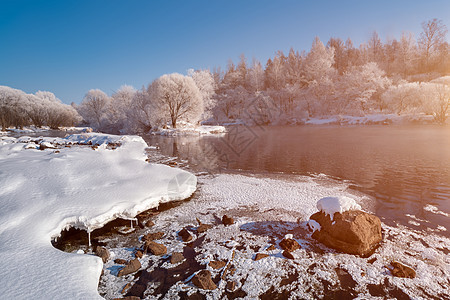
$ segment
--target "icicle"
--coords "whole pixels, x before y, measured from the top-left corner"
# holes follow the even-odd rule
[[[88,246],[91,247],[91,233],[89,229],[88,232]]]
[[[131,229],[133,229],[133,219],[131,219]]]

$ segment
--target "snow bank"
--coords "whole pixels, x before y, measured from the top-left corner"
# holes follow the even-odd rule
[[[317,203],[317,209],[323,212],[327,215],[330,215],[332,221],[336,212],[342,213],[346,211],[353,210],[361,210],[361,206],[355,202],[355,200],[351,198],[344,196],[339,197],[327,197],[320,199]]]
[[[413,123],[417,123],[428,124],[433,122],[433,116],[429,115],[421,114],[405,114],[401,115],[393,114],[372,114],[364,116],[355,116],[345,115],[333,116],[322,118],[310,118],[305,121],[305,124],[312,125],[370,125],[374,124],[383,125],[396,124],[396,125]]]
[[[188,198],[195,191],[197,181],[195,176],[188,172],[162,165],[149,164],[145,162],[144,150],[147,146],[141,137],[129,136],[117,136],[98,134],[71,135],[66,138],[27,138],[17,139],[0,136],[0,249],[3,271],[0,293],[4,299],[92,299],[101,298],[97,291],[98,280],[102,269],[101,259],[95,256],[64,253],[51,246],[51,239],[58,236],[62,230],[70,226],[91,231],[118,217],[130,218],[143,211],[157,206],[162,202]],[[30,144],[47,142],[58,145],[58,149],[47,149],[40,151],[35,148],[27,149]],[[106,146],[111,143],[121,144],[114,151]],[[99,147],[78,146],[74,143],[85,144],[99,144]]]
[[[226,128],[223,126],[214,126],[206,125],[196,126],[192,124],[184,122],[179,123],[177,128],[163,128],[165,129],[160,128],[155,131],[151,132],[151,134],[156,135],[170,136],[189,135],[202,135],[217,134],[221,134],[226,132]]]

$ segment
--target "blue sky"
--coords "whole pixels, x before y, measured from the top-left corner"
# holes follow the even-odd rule
[[[363,1],[247,1],[158,1],[72,0],[46,1],[0,0],[0,85],[6,85],[32,93],[41,90],[51,91],[65,103],[80,103],[84,95],[89,89],[98,88],[110,94],[124,84],[129,84],[139,88],[164,74],[174,72],[185,73],[188,68],[203,69],[218,66],[225,68],[229,59],[237,62],[241,53],[246,55],[248,62],[254,57],[263,63],[279,49],[287,53],[291,46],[296,50],[308,50],[316,34],[325,44],[330,37],[351,38],[356,46],[367,40],[375,29],[382,39],[400,37],[402,31],[409,31],[418,36],[421,31],[421,22],[436,18],[440,19],[450,28],[450,0],[431,1]]]

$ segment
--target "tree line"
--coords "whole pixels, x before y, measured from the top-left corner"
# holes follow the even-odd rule
[[[422,23],[422,31],[416,41],[413,34],[404,32],[399,39],[391,39],[384,44],[375,31],[367,42],[356,48],[350,39],[332,38],[325,44],[316,36],[309,51],[298,52],[291,48],[287,56],[280,50],[263,65],[254,58],[250,65],[243,54],[236,65],[230,60],[225,71],[218,68],[212,70],[189,70],[187,76],[175,73],[164,75],[138,90],[130,86],[123,86],[110,96],[98,89],[88,91],[80,105],[65,106],[50,92],[39,92],[34,95],[28,95],[6,87],[0,88],[0,115],[3,128],[33,124],[37,126],[48,125],[54,128],[64,123],[73,124],[81,117],[84,123],[98,130],[113,133],[145,133],[154,128],[169,126],[175,128],[181,121],[196,124],[203,122],[212,123],[243,122],[247,124],[291,124],[300,123],[309,118],[336,115],[362,116],[375,113],[420,114],[432,115],[436,122],[445,124],[450,107],[450,76],[444,77],[450,74],[450,46],[446,40],[447,28],[441,20],[433,19]]]
[[[45,91],[39,91],[34,94],[26,94],[25,92],[5,86],[0,86],[0,130],[4,131],[10,127],[14,127],[22,130],[24,126],[33,125],[37,127],[48,126],[53,129],[57,129],[62,126],[76,126],[82,119],[74,107],[62,103],[53,93]]]

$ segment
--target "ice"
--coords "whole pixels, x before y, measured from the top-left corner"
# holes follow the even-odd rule
[[[345,196],[354,199],[366,210],[372,205],[368,197],[350,190],[346,183],[337,183],[323,176],[315,177],[273,175],[269,178],[252,175],[246,176],[238,174],[220,174],[214,177],[206,176],[199,177],[199,192],[189,201],[157,215],[153,220],[156,225],[150,230],[154,232],[162,231],[167,233],[160,242],[168,246],[168,253],[181,250],[183,246],[175,235],[182,227],[197,226],[196,216],[205,224],[215,224],[204,234],[204,241],[194,250],[199,254],[194,259],[201,265],[211,271],[213,278],[220,278],[223,271],[209,268],[208,263],[212,260],[221,260],[235,267],[236,271],[219,281],[217,290],[209,292],[199,290],[187,280],[176,282],[162,299],[178,299],[178,292],[183,291],[189,295],[199,293],[210,299],[226,299],[225,286],[227,281],[235,281],[238,289],[247,293],[244,299],[262,299],[270,290],[281,295],[284,291],[288,291],[286,298],[295,299],[308,299],[327,298],[324,294],[325,287],[340,291],[342,286],[335,269],[343,269],[356,283],[351,293],[360,299],[374,299],[368,287],[373,284],[382,291],[380,298],[394,298],[403,292],[412,299],[431,298],[440,298],[448,293],[448,281],[450,277],[450,239],[432,233],[413,231],[406,227],[393,227],[382,224],[384,236],[382,244],[369,259],[337,252],[327,248],[311,238],[307,223],[310,215],[316,211],[316,203],[320,198],[334,196],[340,198]],[[109,299],[122,296],[118,293],[125,283],[106,268],[99,289]],[[393,259],[414,268],[418,272],[415,279],[394,278],[387,268]],[[292,236],[303,248],[293,251],[294,260],[284,258],[279,243],[283,238]],[[155,266],[170,267],[162,258],[149,255],[143,257],[141,261],[149,266],[150,270]],[[218,221],[225,214],[234,218],[235,226],[225,226]],[[259,252],[266,253],[270,256],[255,262],[254,257]],[[270,251],[266,250],[272,243],[277,249]],[[194,240],[203,236],[193,233]],[[122,248],[111,250],[120,254]],[[129,258],[126,252],[122,258]],[[105,267],[113,265],[109,261]],[[368,261],[375,258],[375,262]]]
[[[340,197],[327,197],[320,199],[317,203],[317,210],[321,211],[330,216],[332,221],[336,212],[342,213],[346,211],[353,210],[361,210],[361,206],[355,202],[355,200],[346,196],[342,196]]]
[[[308,223],[309,228],[314,232],[318,230],[320,231],[321,227],[319,223],[314,220],[309,220]]]
[[[147,146],[142,138],[134,136],[118,136],[99,134],[80,134],[62,138],[43,138],[17,139],[0,136],[0,248],[3,272],[0,290],[3,299],[100,299],[97,289],[98,282],[102,268],[102,260],[96,256],[73,253],[65,253],[52,247],[51,240],[59,235],[62,230],[69,227],[84,229],[89,232],[116,218],[132,218],[140,212],[157,206],[162,202],[188,198],[196,189],[197,178],[189,172],[167,166],[146,163],[144,151]],[[41,151],[26,148],[23,142],[33,142],[49,143],[58,147],[59,153],[52,149]],[[107,147],[108,143],[116,143],[121,145],[114,150]],[[98,144],[98,148],[78,145],[78,144]]]

